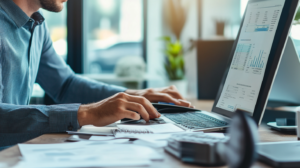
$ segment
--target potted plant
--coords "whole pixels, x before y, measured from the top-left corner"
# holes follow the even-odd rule
[[[298,8],[298,10],[294,19],[294,23],[292,24],[296,25],[299,25],[300,23],[300,8]]]
[[[290,36],[292,37],[297,48],[298,51],[300,49],[298,49],[300,42],[300,8],[298,8],[298,10],[294,19],[292,27],[290,32]]]
[[[187,19],[187,11],[182,4],[182,0],[165,0],[164,9],[165,21],[167,26],[172,34],[173,38],[170,36],[165,36],[161,38],[165,43],[165,47],[164,52],[165,58],[164,67],[166,71],[169,80],[168,85],[175,85],[180,93],[186,98],[187,92],[187,82],[185,78],[185,69],[184,52],[182,43],[180,41],[181,34]]]

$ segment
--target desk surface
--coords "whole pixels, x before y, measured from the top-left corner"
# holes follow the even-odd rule
[[[260,126],[259,131],[260,141],[263,142],[289,141],[296,141],[297,139],[296,135],[289,135],[278,133],[280,132],[273,131],[264,126]],[[192,168],[201,167],[199,166],[193,165],[181,163],[181,162],[172,156],[168,154],[163,152],[163,150],[159,151],[165,154],[165,160],[163,161],[158,162],[154,162],[151,167],[156,168],[156,167],[173,168]],[[58,143],[62,143],[70,136],[66,134],[46,134],[41,136],[27,142],[25,143],[28,144],[45,144]],[[0,163],[3,162],[7,164],[10,167],[14,165],[18,162],[21,155],[18,147],[16,146],[15,146],[0,152]],[[200,101],[194,100],[190,101],[195,105],[197,109],[206,110],[206,111],[210,111],[213,105],[213,101],[207,100]],[[270,167],[258,162],[252,167],[261,168],[263,168]]]

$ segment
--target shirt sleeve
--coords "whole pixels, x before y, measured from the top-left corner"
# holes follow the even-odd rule
[[[53,105],[49,106],[41,105],[14,105],[10,104],[0,103],[0,146],[7,146],[26,141],[46,133],[57,133],[69,131],[77,131],[79,128],[77,117],[77,112],[79,108],[80,104],[75,104]]]
[[[80,77],[74,74],[74,73],[61,57],[57,55],[54,49],[47,29],[45,23],[40,26],[44,26],[46,31],[44,45],[42,53],[38,72],[36,80],[50,97],[53,98],[56,103],[90,103],[99,101],[111,96],[119,92],[125,92],[126,88],[116,86],[94,81]]]

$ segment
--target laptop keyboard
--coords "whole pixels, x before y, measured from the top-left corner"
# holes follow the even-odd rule
[[[197,112],[189,112],[185,113],[177,113],[169,114],[165,114],[163,115],[177,124],[181,125],[189,129],[199,129],[217,127],[222,127],[227,125],[229,124],[225,122],[217,119],[213,117]]]

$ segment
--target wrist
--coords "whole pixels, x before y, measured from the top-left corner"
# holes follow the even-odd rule
[[[80,127],[84,126],[82,125],[86,125],[88,124],[87,121],[87,113],[88,109],[86,105],[81,105],[78,110],[77,115],[77,119]]]

